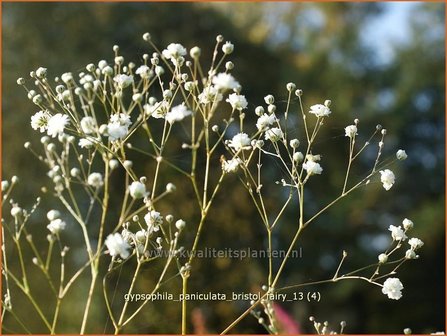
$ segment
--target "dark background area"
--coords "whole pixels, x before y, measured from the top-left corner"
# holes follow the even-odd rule
[[[396,301],[387,299],[377,287],[361,282],[342,282],[309,289],[321,291],[322,299],[319,303],[291,303],[281,304],[305,332],[314,332],[307,318],[312,315],[321,321],[328,320],[335,327],[342,319],[348,322],[347,333],[399,333],[408,326],[417,334],[445,330],[445,197],[444,193],[445,129],[445,68],[444,3],[421,3],[413,8],[408,20],[407,43],[392,43],[393,55],[384,60],[379,57],[380,51],[365,42],[377,38],[374,34],[363,36],[364,27],[388,10],[384,3],[280,3],[220,3],[216,4],[182,3],[3,3],[3,75],[2,112],[3,180],[17,174],[22,179],[14,197],[29,206],[43,185],[50,185],[45,168],[37,163],[23,147],[25,140],[38,148],[39,138],[30,127],[29,121],[36,108],[15,81],[40,66],[45,66],[53,77],[67,71],[80,72],[87,63],[113,59],[112,46],[117,43],[126,59],[141,62],[141,55],[149,51],[140,37],[144,32],[149,31],[160,49],[172,42],[179,42],[189,49],[196,45],[201,47],[204,60],[210,59],[216,35],[221,34],[236,45],[231,59],[236,65],[234,72],[249,102],[248,119],[255,120],[253,110],[269,92],[277,98],[279,108],[285,108],[286,83],[291,81],[304,90],[305,107],[331,98],[333,114],[326,124],[315,150],[321,150],[328,164],[318,182],[314,181],[306,209],[311,214],[339,192],[346,164],[347,150],[343,128],[355,118],[360,118],[360,136],[367,139],[378,122],[388,129],[385,156],[392,156],[398,148],[405,148],[410,158],[393,168],[398,180],[390,192],[385,193],[379,181],[349,197],[319,218],[305,233],[298,245],[303,249],[303,258],[289,261],[280,286],[332,277],[343,249],[350,253],[343,270],[348,271],[376,261],[382,241],[390,238],[387,229],[390,224],[399,225],[403,218],[409,217],[416,223],[412,234],[425,242],[419,260],[409,262],[397,274],[405,286],[403,299]],[[229,178],[217,200],[200,245],[220,248],[265,248],[265,233],[248,196],[234,178]],[[268,260],[236,260],[209,259],[200,261],[190,282],[190,291],[237,292],[255,290],[264,280]],[[150,303],[124,333],[179,333],[180,305],[169,302]],[[195,302],[189,306],[203,315],[208,333],[220,333],[246,306],[224,302]],[[84,304],[62,305],[59,333],[77,333]],[[102,294],[98,292],[97,303],[93,308],[89,333],[112,332],[105,305],[101,303]],[[30,304],[13,288],[17,314],[26,319],[36,332],[44,331]],[[288,223],[295,223],[293,208],[283,220],[275,238],[276,247],[288,246],[292,230]],[[81,242],[75,229],[67,229],[66,240],[72,244],[69,262],[79,266]],[[43,209],[28,226],[36,239],[45,240],[46,226]],[[175,195],[175,208],[186,217],[193,217],[188,192]],[[233,330],[238,333],[262,333],[263,329],[253,317],[248,317]],[[30,272],[35,272],[34,288],[38,299],[45,301],[48,289],[38,269],[30,267]],[[85,297],[89,278],[81,278],[67,301]],[[367,154],[353,172],[353,176],[360,178],[371,165],[372,156]],[[151,269],[147,269],[135,292],[146,293],[151,284]],[[274,184],[267,207],[278,209],[281,189]],[[9,331],[24,332],[7,313],[3,322]],[[142,175],[153,166],[134,158],[135,165],[140,165]],[[124,292],[128,280],[123,273],[116,292]],[[279,167],[270,165],[269,171],[273,182]],[[184,238],[187,246],[191,244],[192,233]],[[116,189],[121,185],[122,176],[116,176]],[[179,281],[167,290],[178,291]],[[51,198],[46,195],[43,204],[51,204]],[[167,173],[164,180],[176,179]],[[54,302],[48,302],[49,313]],[[299,108],[295,100],[291,108]]]

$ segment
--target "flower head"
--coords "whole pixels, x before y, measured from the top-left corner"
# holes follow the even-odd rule
[[[396,153],[396,158],[399,160],[403,160],[407,159],[408,155],[406,154],[405,150],[399,149]]]
[[[116,234],[111,234],[106,238],[105,243],[109,252],[112,257],[115,257],[120,256],[122,259],[126,259],[129,255],[130,254],[128,250],[131,246],[125,241],[120,233],[114,233]]]
[[[384,189],[388,191],[392,187],[395,182],[395,177],[394,173],[390,170],[388,169],[384,169],[386,170],[380,171],[381,177],[381,181],[383,184]]]
[[[422,240],[418,238],[410,238],[408,242],[411,247],[412,250],[416,250],[422,247],[424,244]]]
[[[136,69],[135,73],[141,77],[142,78],[146,79],[150,77],[150,68],[146,65],[142,65]]]
[[[133,76],[131,75],[121,74],[114,76],[114,80],[117,84],[118,88],[123,89],[131,85],[134,81]]]
[[[97,188],[101,187],[103,184],[103,178],[101,174],[96,172],[89,174],[87,181],[88,185],[93,186],[91,187]]]
[[[122,113],[118,114],[115,114],[110,117],[110,121],[108,125],[107,126],[107,131],[109,138],[111,141],[120,140],[124,139],[127,135],[128,133],[128,129],[131,124],[130,118],[131,117],[126,114]]]
[[[350,125],[346,127],[345,128],[345,136],[349,137],[350,138],[354,138],[357,133],[357,126],[355,125]]]
[[[230,160],[226,160],[222,162],[222,168],[225,173],[233,173],[238,171],[239,165],[243,162],[238,158],[234,158]]]
[[[143,217],[145,221],[148,226],[148,234],[151,236],[152,232],[156,232],[159,230],[159,226],[163,224],[163,216],[160,215],[160,213],[154,210],[152,210]]]
[[[95,119],[92,119],[94,118],[88,116],[81,119],[81,123],[80,121],[82,131],[86,134],[89,134],[94,133],[97,127]]]
[[[308,175],[310,175],[321,174],[323,170],[319,163],[315,162],[311,160],[307,160],[303,165],[303,168],[306,170]]]
[[[327,116],[332,113],[331,112],[330,109],[326,106],[322,104],[317,104],[312,106],[311,105],[309,113],[313,114],[318,117],[323,117]]]
[[[250,147],[251,141],[249,136],[245,133],[237,133],[229,142],[229,147],[233,148],[236,152],[237,151],[244,149],[249,149]]]
[[[232,75],[225,73],[220,73],[213,77],[212,82],[215,86],[217,88],[221,90],[231,90],[236,88],[239,87],[239,84]]]
[[[52,220],[47,226],[48,230],[53,234],[57,234],[61,231],[65,229],[66,225],[66,223],[59,218]]]
[[[270,141],[275,142],[279,141],[284,135],[281,129],[276,127],[273,127],[275,128],[268,129],[265,134],[265,139]]]
[[[233,109],[235,109],[241,111],[244,109],[246,109],[248,105],[247,101],[244,95],[239,95],[235,93],[232,94],[231,93],[226,101],[229,102]]]
[[[407,237],[404,231],[401,227],[402,226],[397,227],[393,225],[390,225],[388,230],[391,231],[391,235],[393,239],[393,240],[400,241],[404,241],[408,238]]]
[[[59,114],[54,115],[48,120],[47,129],[47,133],[49,136],[56,137],[57,135],[62,134],[65,128],[65,127],[69,122],[69,117],[66,115],[61,113],[57,113]]]
[[[404,288],[401,282],[398,278],[387,278],[383,285],[382,292],[382,293],[388,296],[388,298],[396,300],[400,299],[402,296],[401,290]]]
[[[92,141],[86,138],[81,138],[79,141],[78,145],[82,148],[90,148],[95,144]]]
[[[187,54],[187,50],[180,44],[176,43],[172,43],[168,45],[166,49],[162,51],[163,56],[168,59],[175,65],[177,64],[177,60],[181,57],[186,55]]]
[[[41,133],[45,132],[48,126],[48,122],[51,117],[51,114],[47,111],[40,111],[36,113],[31,117],[31,127],[35,130],[39,129]]]
[[[402,223],[405,230],[409,230],[413,228],[414,224],[410,219],[406,218],[405,218]]]
[[[171,124],[175,122],[181,121],[186,117],[192,114],[193,113],[189,110],[187,108],[184,104],[181,104],[174,107],[167,113],[165,117],[167,121]]]
[[[146,186],[142,183],[138,181],[134,181],[129,187],[129,192],[132,198],[137,199],[143,198],[144,197],[148,194],[146,190]]]
[[[276,120],[275,116],[272,114],[262,114],[258,119],[256,123],[256,127],[257,127],[259,131],[264,130],[273,124]]]
[[[221,93],[219,93],[218,88],[214,86],[208,86],[203,89],[203,90],[199,95],[198,97],[201,104],[207,104],[220,101],[224,98],[223,97]]]

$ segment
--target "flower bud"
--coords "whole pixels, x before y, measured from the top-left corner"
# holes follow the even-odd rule
[[[176,228],[180,231],[185,228],[186,222],[184,220],[180,219],[178,220],[177,220],[175,224]]]
[[[379,263],[381,263],[382,264],[387,262],[388,258],[388,256],[384,253],[380,254],[378,257]]]

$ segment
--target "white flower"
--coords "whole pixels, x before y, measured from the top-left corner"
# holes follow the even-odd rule
[[[293,161],[297,162],[301,162],[304,158],[304,156],[301,152],[297,152],[293,154]]]
[[[135,234],[135,238],[137,241],[137,242],[141,243],[145,243],[147,235],[147,232],[143,229],[138,231]]]
[[[87,183],[91,186],[97,188],[103,185],[103,178],[101,174],[96,172],[92,173],[88,176]]]
[[[37,77],[43,79],[41,78],[45,78],[47,74],[47,68],[39,67],[36,71],[36,73],[35,71]]]
[[[213,77],[212,82],[218,89],[223,90],[231,90],[236,88],[239,87],[239,84],[232,75],[225,73],[220,73]]]
[[[317,104],[312,106],[311,105],[309,113],[313,114],[318,117],[321,117],[328,116],[331,112],[329,108],[322,104]]]
[[[146,65],[142,65],[136,69],[135,73],[141,77],[142,78],[146,79],[150,77],[150,68]]]
[[[245,133],[237,133],[229,142],[229,147],[233,148],[236,152],[242,149],[249,149],[250,147],[251,141],[249,136]]]
[[[260,131],[265,129],[272,125],[276,120],[275,116],[272,113],[271,115],[267,114],[262,114],[258,119],[256,123],[256,126]]]
[[[247,108],[248,104],[246,99],[244,95],[239,95],[235,93],[232,94],[231,93],[226,101],[229,102],[233,109],[236,109],[240,111]]]
[[[61,77],[62,81],[67,84],[71,81],[73,80],[73,76],[71,72],[68,72],[61,75]]]
[[[224,45],[223,43],[222,49],[223,53],[227,55],[232,53],[234,49],[234,45],[231,42],[227,41]]]
[[[173,183],[168,183],[166,186],[166,192],[171,193],[175,192],[177,188],[176,187]]]
[[[180,58],[178,57],[184,56],[187,54],[187,50],[181,44],[175,43],[170,43],[166,49],[162,51],[163,56],[166,58],[172,60],[170,61],[174,63],[174,65],[178,63],[174,62]]]
[[[81,138],[79,141],[78,145],[82,148],[90,148],[95,144],[90,140],[85,138]]]
[[[184,104],[181,104],[174,107],[166,114],[165,119],[171,124],[175,123],[173,122],[181,121],[186,117],[192,114],[193,113],[189,110],[187,108]]]
[[[177,220],[175,224],[176,228],[180,231],[186,226],[186,222],[184,220],[180,219],[178,220]]]
[[[89,134],[94,133],[97,127],[96,121],[91,117],[86,117],[82,118],[80,123],[82,131],[86,134]]]
[[[321,174],[321,173],[323,170],[319,163],[309,160],[307,162],[303,164],[303,168],[306,170],[308,175]]]
[[[13,217],[17,217],[22,213],[22,209],[18,206],[13,206],[11,210],[11,214]]]
[[[413,249],[410,249],[406,251],[405,256],[406,259],[416,259],[420,257],[415,253],[415,251]]]
[[[129,255],[130,254],[128,250],[130,246],[123,238],[120,233],[116,233],[114,234],[110,234],[105,241],[105,243],[109,252],[112,257],[116,257],[119,256],[123,259],[126,259]]]
[[[42,134],[47,128],[49,119],[51,118],[51,114],[47,111],[40,111],[36,113],[31,117],[31,127],[35,130],[39,129]]]
[[[126,114],[122,113],[118,114],[115,114],[110,117],[110,121],[108,125],[107,126],[107,131],[109,138],[111,141],[120,140],[124,139],[127,135],[128,133],[128,129],[131,124],[130,118],[131,117]]]
[[[414,224],[410,219],[406,218],[405,218],[402,223],[405,230],[409,230],[413,228]]]
[[[148,234],[151,236],[152,232],[156,232],[159,230],[159,226],[162,225],[163,221],[163,217],[161,216],[159,212],[152,210],[144,216],[144,219],[148,227]]]
[[[393,239],[393,240],[400,241],[404,241],[408,238],[407,237],[404,231],[399,225],[399,227],[393,226],[395,225],[390,225],[388,230],[391,231],[391,235]]]
[[[243,162],[238,158],[234,158],[232,159],[223,161],[222,166],[223,171],[227,173],[233,173],[237,171],[239,167],[239,165]]]
[[[145,113],[146,113],[152,117],[157,119],[164,118],[169,111],[170,106],[169,102],[165,101],[163,101],[153,106],[151,106],[147,104],[145,106]]]
[[[201,104],[207,104],[221,101],[223,98],[222,94],[218,92],[218,88],[214,86],[208,86],[203,89],[202,93],[200,93],[198,97]]]
[[[132,198],[137,199],[139,199],[144,197],[149,193],[147,193],[145,185],[143,183],[136,181],[134,181],[129,187],[129,192]]]
[[[119,165],[119,161],[115,159],[113,159],[109,161],[109,166],[111,170],[112,170],[116,169]]]
[[[69,122],[69,118],[68,116],[64,114],[58,113],[50,118],[48,122],[47,133],[50,136],[55,137],[60,134],[62,134],[65,128],[65,127]]]
[[[9,188],[9,182],[7,180],[3,180],[2,182],[1,180],[1,190],[4,191]]]
[[[357,133],[357,126],[355,125],[350,125],[346,127],[345,128],[345,136],[352,138],[354,138]]]
[[[416,250],[420,248],[424,245],[423,241],[418,238],[410,238],[408,242],[411,247],[412,250]]]
[[[283,136],[283,133],[281,129],[276,127],[274,128],[272,128],[266,131],[265,135],[265,139],[270,141],[275,142],[279,141]]]
[[[52,221],[59,218],[60,216],[60,212],[57,210],[51,210],[47,212],[47,216],[48,220]]]
[[[134,80],[132,75],[121,74],[114,76],[114,80],[117,84],[120,89],[126,88],[127,87],[132,84]]]
[[[398,160],[403,160],[407,159],[408,155],[406,154],[405,150],[400,149],[396,152],[396,156]]]
[[[382,292],[382,293],[388,296],[388,298],[396,300],[400,299],[402,296],[401,290],[404,288],[401,282],[398,278],[387,278],[383,285]]]
[[[388,191],[391,188],[395,182],[395,177],[394,173],[390,170],[388,169],[384,169],[386,170],[380,171],[381,177],[381,181],[383,184],[384,189]]]
[[[59,218],[52,220],[47,226],[48,230],[53,234],[57,234],[61,231],[65,229],[66,225],[66,223]]]
[[[388,256],[384,253],[380,254],[378,257],[379,263],[383,263],[382,264],[387,262],[388,258]]]

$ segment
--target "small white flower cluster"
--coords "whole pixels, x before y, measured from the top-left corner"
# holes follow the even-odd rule
[[[60,218],[60,212],[56,210],[51,210],[47,213],[47,217],[50,222],[47,226],[48,229],[52,234],[57,235],[61,232],[60,231],[64,230],[66,226],[66,223],[61,219]]]
[[[389,228],[393,242],[397,243],[396,247],[390,251],[385,253],[381,253],[378,257],[379,265],[387,263],[390,256],[402,246],[402,243],[408,239],[406,233],[413,228],[414,224],[410,219],[406,218],[402,221],[402,226],[398,226],[390,225]],[[384,283],[382,289],[383,294],[387,295],[391,299],[397,300],[401,298],[402,294],[403,286],[401,282],[398,278],[388,278]],[[421,239],[412,237],[408,241],[410,247],[405,253],[405,259],[417,259],[419,256],[414,252],[421,248],[424,244]]]

